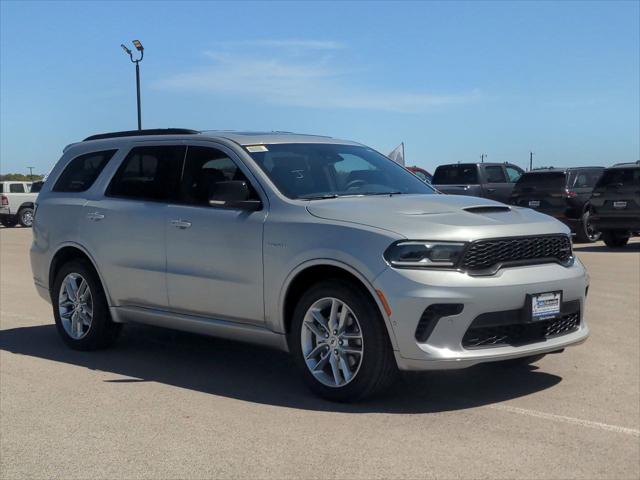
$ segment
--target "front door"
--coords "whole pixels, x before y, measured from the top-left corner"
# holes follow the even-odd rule
[[[262,242],[266,208],[264,201],[262,210],[254,211],[219,207],[215,202],[216,188],[220,182],[243,180],[255,184],[249,180],[250,174],[233,153],[224,147],[215,148],[201,145],[188,146],[179,194],[179,203],[169,205],[166,225],[167,253],[167,279],[170,309],[177,312],[255,324],[264,324]],[[252,188],[257,200],[259,194]],[[209,200],[214,200],[212,207]]]
[[[511,183],[508,183],[503,167],[500,165],[487,166],[483,166],[485,181],[485,193],[486,197],[500,202],[507,203],[513,186]]]

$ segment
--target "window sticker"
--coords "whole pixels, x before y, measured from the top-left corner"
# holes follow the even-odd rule
[[[250,145],[245,147],[249,153],[267,152],[268,151],[267,147],[263,145]]]

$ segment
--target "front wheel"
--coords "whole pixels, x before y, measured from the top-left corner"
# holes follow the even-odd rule
[[[602,238],[604,242],[608,247],[613,248],[618,248],[623,247],[627,244],[630,237],[629,233],[612,230],[602,232]]]
[[[587,209],[582,215],[580,224],[576,233],[576,241],[583,243],[593,243],[600,239],[601,234],[590,221],[590,213]]]
[[[34,214],[33,208],[29,207],[25,207],[19,210],[18,216],[18,220],[21,226],[29,228],[32,227],[33,221],[33,212]]]
[[[79,260],[73,260],[63,265],[57,273],[54,281],[52,293],[52,301],[56,326],[59,333],[65,343],[70,347],[77,350],[94,350],[110,346],[116,339],[121,329],[121,324],[114,323],[111,319],[106,298],[99,279],[92,266],[87,261]]]
[[[379,392],[391,384],[397,374],[397,368],[384,322],[375,303],[363,289],[353,283],[338,279],[317,283],[304,293],[295,308],[289,340],[292,355],[305,381],[314,392],[328,400],[345,402],[354,401]]]

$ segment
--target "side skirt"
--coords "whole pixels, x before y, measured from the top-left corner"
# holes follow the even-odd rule
[[[155,308],[129,307],[109,307],[114,322],[120,323],[134,322],[210,336],[256,344],[288,352],[288,347],[286,335],[277,333],[262,327],[223,320],[164,311]]]

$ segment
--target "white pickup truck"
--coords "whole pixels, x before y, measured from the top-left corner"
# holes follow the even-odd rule
[[[0,223],[6,227],[15,227],[18,223],[24,227],[32,227],[35,202],[42,182],[2,181],[0,184]]]

